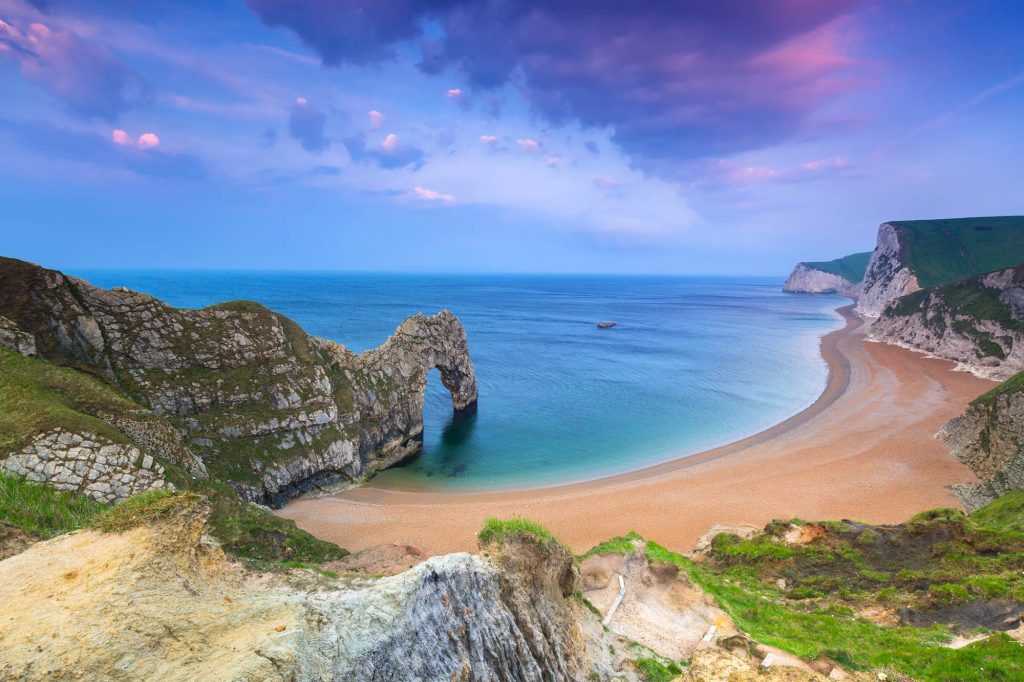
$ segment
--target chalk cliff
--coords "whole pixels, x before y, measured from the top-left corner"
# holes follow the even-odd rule
[[[381,347],[358,354],[330,341],[309,336],[293,321],[254,302],[230,302],[199,310],[178,310],[148,295],[122,289],[103,290],[77,278],[4,257],[0,261],[0,346],[93,374],[172,425],[183,435],[183,446],[211,476],[228,482],[248,500],[276,504],[311,486],[333,481],[354,481],[371,471],[385,467],[417,451],[422,433],[423,392],[430,369],[438,368],[456,411],[475,408],[477,383],[464,328],[451,312],[408,318]]]
[[[165,499],[133,528],[118,522],[117,533],[82,531],[38,544],[0,563],[0,618],[5,632],[0,641],[0,673],[5,679],[204,680],[346,680],[370,682],[418,682],[426,680],[497,680],[536,682],[610,678],[598,673],[578,622],[582,616],[593,618],[573,596],[578,584],[578,570],[571,555],[558,544],[524,536],[484,547],[487,555],[454,554],[432,558],[399,575],[377,579],[356,575],[328,581],[309,571],[269,574],[249,572],[228,560],[217,545],[204,535],[210,505],[200,496],[188,495]]]
[[[972,402],[962,415],[946,423],[936,436],[949,446],[952,454],[973,470],[982,481],[977,484],[963,484],[954,486],[954,491],[968,511],[973,511],[991,502],[1004,493],[1024,488],[1024,372],[1018,374],[989,393]]]
[[[930,289],[918,291],[891,302],[870,328],[870,338],[920,350],[957,362],[963,367],[981,376],[1003,380],[1024,369],[1024,264],[1015,267],[968,278]]]
[[[783,291],[790,293],[834,293],[855,298],[859,296],[862,286],[860,282],[854,283],[839,275],[815,269],[804,263],[799,263],[784,284]]]
[[[825,262],[799,262],[784,284],[783,291],[791,293],[835,293],[856,299],[859,295],[862,287],[862,282],[870,253],[864,252]]]
[[[916,276],[906,263],[905,252],[905,243],[901,242],[901,236],[896,227],[889,223],[883,223],[879,228],[876,247],[871,255],[864,278],[863,287],[857,306],[857,313],[877,318],[892,300],[921,289]]]

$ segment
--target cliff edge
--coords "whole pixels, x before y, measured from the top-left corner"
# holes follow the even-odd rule
[[[478,388],[465,330],[450,311],[407,319],[381,347],[358,354],[330,341],[309,336],[295,322],[254,302],[236,301],[197,310],[176,309],[148,295],[121,288],[105,291],[77,278],[14,259],[0,258],[0,344],[26,356],[33,356],[96,376],[137,404],[139,413],[150,412],[174,427],[164,430],[163,440],[178,438],[172,459],[192,470],[230,483],[247,500],[276,505],[314,485],[358,480],[364,474],[390,465],[418,450],[422,431],[423,392],[430,369],[438,368],[456,411],[474,409]],[[101,431],[105,422],[131,437],[135,415],[114,419],[108,414],[97,414]],[[123,456],[141,461],[143,454],[129,451]],[[77,434],[80,440],[94,440],[88,434]]]

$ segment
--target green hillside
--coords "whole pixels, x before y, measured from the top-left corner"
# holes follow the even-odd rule
[[[920,286],[928,288],[974,275],[1001,269],[1024,262],[1024,216],[1005,216],[909,221],[889,221],[902,232],[907,263],[916,273]]]
[[[840,276],[853,283],[857,283],[863,280],[871,252],[864,252],[848,255],[834,260],[822,262],[805,262],[806,267]]]

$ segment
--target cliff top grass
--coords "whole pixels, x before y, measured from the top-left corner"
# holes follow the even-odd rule
[[[990,403],[1000,396],[1018,392],[1024,391],[1024,371],[1016,374],[994,388],[982,395],[972,401],[971,405],[978,405]]]
[[[1003,216],[909,221],[890,221],[902,234],[907,263],[916,274],[920,286],[928,288],[974,275],[1001,269],[1024,262],[1024,216]]]
[[[643,546],[649,561],[675,564],[714,598],[744,632],[756,640],[810,660],[825,657],[851,671],[875,670],[908,675],[919,682],[971,681],[1024,679],[1024,647],[1000,631],[959,650],[943,646],[954,635],[945,615],[963,616],[966,632],[985,631],[970,619],[989,610],[997,615],[1018,613],[1024,592],[1024,490],[1004,496],[970,516],[949,508],[922,512],[902,525],[874,526],[849,521],[816,523],[825,534],[805,545],[786,545],[780,537],[794,522],[775,521],[767,526],[764,533],[748,540],[726,533],[715,538],[706,560],[696,562],[651,541]],[[856,614],[867,606],[911,613],[913,625],[883,626]],[[617,538],[594,548],[618,552],[626,538]]]
[[[853,283],[858,283],[862,281],[872,252],[868,251],[845,256],[831,261],[815,262],[808,262],[802,263],[807,267],[840,276]]]
[[[91,525],[104,532],[123,532],[140,526],[158,523],[175,515],[181,510],[193,507],[201,500],[201,496],[191,493],[177,493],[165,490],[154,490],[135,495],[119,504],[106,508],[94,518]]]
[[[478,534],[478,541],[482,547],[497,542],[505,542],[518,536],[530,537],[539,541],[543,544],[563,545],[552,533],[538,523],[522,518],[501,519],[493,518],[487,518]]]
[[[5,475],[0,473],[0,520],[22,529],[35,537],[46,539],[88,526],[98,514],[102,513],[107,506],[83,496],[73,494]]]

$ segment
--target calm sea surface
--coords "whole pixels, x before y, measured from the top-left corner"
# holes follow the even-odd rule
[[[632,470],[743,438],[781,421],[812,404],[824,387],[828,372],[818,350],[820,336],[842,325],[834,309],[845,301],[835,296],[784,296],[776,279],[600,276],[394,275],[377,274],[144,271],[79,271],[79,275],[102,287],[121,285],[152,294],[176,306],[194,308],[232,299],[253,299],[289,316],[310,332],[360,351],[381,344],[405,317],[420,312],[430,314],[446,308],[458,314],[467,329],[479,383],[479,409],[475,416],[453,420],[449,397],[434,369],[427,390],[423,454],[407,465],[381,473],[377,480],[398,485],[445,489],[498,489],[578,481]],[[614,329],[598,330],[597,321],[618,321]]]

